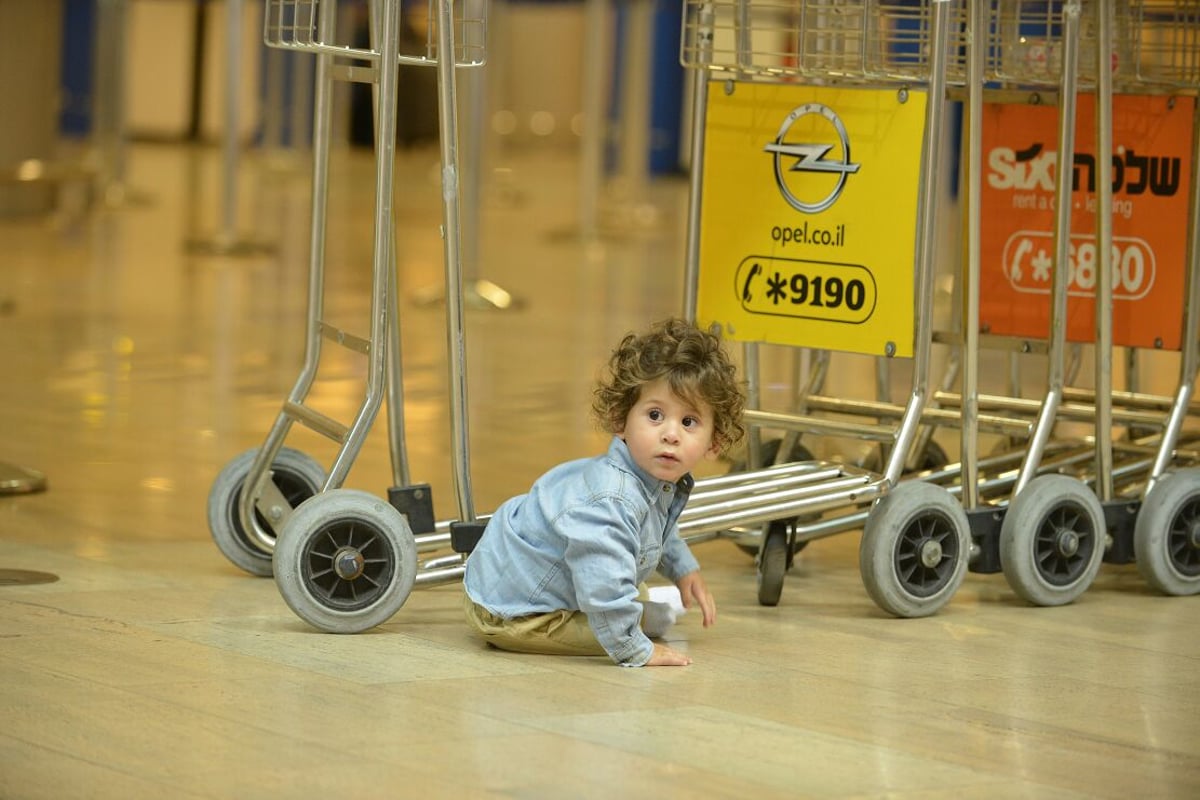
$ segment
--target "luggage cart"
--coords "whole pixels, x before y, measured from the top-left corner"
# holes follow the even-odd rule
[[[1093,582],[1103,554],[1104,513],[1097,494],[1079,479],[1061,474],[1039,474],[1042,457],[1059,415],[1066,362],[1067,263],[1073,202],[1070,171],[1057,168],[1053,181],[1054,216],[1053,253],[1048,265],[1051,274],[1047,390],[1039,407],[1034,432],[1012,491],[1012,498],[1002,514],[964,499],[976,523],[973,533],[981,549],[975,565],[980,572],[1002,569],[1007,580],[1020,597],[1040,605],[1058,605],[1073,601]],[[1047,86],[1059,88],[1056,153],[1074,153],[1079,70],[1080,4],[1072,1],[1058,9],[1038,8],[1048,19],[1045,33],[1058,36],[1053,40],[1040,39],[1041,49],[1024,49],[1028,42],[1019,12],[1014,26],[1001,5],[993,14],[989,28],[999,39],[997,62],[1002,72],[1016,59],[1034,66]],[[1106,398],[1111,384],[1111,361],[1098,357],[1096,374],[1095,449],[1098,478],[1111,488],[1111,407]],[[968,87],[971,107],[970,194],[975,201],[982,167],[976,149],[981,143],[982,115],[978,114],[981,86],[977,68]],[[1111,130],[1105,110],[1111,91],[1108,71],[1096,69],[1098,152],[1108,152]],[[1096,353],[1111,352],[1111,320],[1100,320],[1111,301],[1102,279],[1097,294]],[[1097,4],[1097,21],[1091,41],[1095,55],[1111,51],[1108,11]],[[979,289],[976,254],[978,228],[973,228],[968,283],[977,302]],[[972,305],[968,331],[978,331],[978,307]],[[1058,65],[1046,51],[1060,42]],[[981,212],[978,206],[968,207],[972,226]],[[963,394],[978,403],[977,384]],[[1101,224],[1098,251],[1106,246]],[[1102,170],[1097,183],[1103,188],[1106,179]],[[975,68],[984,54],[973,53]]]
[[[1195,514],[1194,490],[1179,490],[1162,514],[1143,524],[1136,495],[1116,492],[1117,479],[1136,486],[1138,473],[1149,473],[1148,487],[1178,453],[1180,433],[1195,378],[1195,253],[1161,261],[1159,274],[1180,280],[1170,299],[1180,300],[1186,280],[1189,302],[1177,312],[1141,320],[1171,328],[1170,319],[1180,320],[1184,335],[1165,347],[1182,349],[1179,400],[1167,417],[1140,399],[1112,392],[1114,282],[1138,276],[1145,259],[1154,260],[1154,248],[1143,239],[1112,236],[1114,170],[1122,161],[1080,154],[1076,147],[1076,108],[1084,82],[1094,85],[1095,153],[1113,153],[1113,109],[1115,89],[1145,95],[1191,88],[1190,97],[1173,97],[1149,106],[1175,114],[1170,121],[1145,109],[1138,118],[1145,125],[1182,128],[1187,156],[1195,150],[1196,10],[1194,4],[1143,3],[1132,0],[1126,3],[1032,2],[973,4],[978,19],[990,13],[988,51],[975,56],[989,59],[988,78],[1027,90],[1047,88],[1058,92],[1057,153],[1075,153],[1074,163],[1094,168],[1095,235],[1073,233],[1071,222],[1081,205],[1073,196],[1070,169],[1055,170],[1049,326],[1047,391],[1038,408],[1035,431],[1006,507],[998,510],[973,502],[973,481],[965,481],[965,500],[979,552],[971,570],[1003,573],[1016,594],[1034,605],[1060,605],[1074,601],[1091,585],[1103,561],[1130,561],[1139,540],[1148,557],[1138,565],[1179,592],[1200,576],[1196,536],[1180,531]],[[1067,417],[1094,422],[1092,469],[1070,475],[1043,470],[1042,459],[1056,422]],[[980,286],[979,228],[982,124],[973,126],[970,154],[971,249],[967,286]],[[1094,389],[1090,393],[1065,387],[1064,372],[1068,326],[1075,330],[1071,338],[1095,343]],[[1040,234],[1026,230],[1011,238],[1016,255],[1003,264],[1003,277],[1014,283],[1022,279],[1020,253],[1043,252],[1032,240]],[[1163,429],[1163,436],[1123,444],[1124,464],[1114,460],[1113,425],[1124,424],[1132,430]],[[962,396],[982,408],[1015,408],[1015,400],[979,395],[974,376],[964,382]],[[971,119],[981,120],[984,111],[980,65],[976,67],[968,86]],[[978,347],[979,296],[975,287],[963,346],[971,353]],[[1068,316],[1068,296],[1095,295],[1093,317]],[[1148,345],[1126,327],[1124,346],[1164,346],[1162,335]],[[1134,148],[1123,146],[1128,166],[1141,166],[1143,186],[1148,164],[1135,161]],[[1156,534],[1134,535],[1134,521]],[[1197,228],[1177,212],[1192,239]]]
[[[404,443],[399,323],[392,210],[397,98],[397,67],[403,63],[438,69],[444,253],[448,275],[459,275],[460,241],[455,70],[483,64],[486,20],[481,3],[470,0],[456,9],[450,0],[428,0],[429,36],[421,50],[400,52],[401,1],[373,0],[368,4],[370,44],[366,49],[348,44],[354,31],[337,31],[337,0],[265,0],[264,39],[268,46],[316,54],[314,115],[312,215],[305,362],[262,447],[240,454],[219,473],[209,494],[209,529],[219,549],[236,565],[257,576],[273,575],[286,602],[298,615],[321,630],[352,633],[371,627],[394,615],[418,579],[417,555],[448,537],[435,526],[430,486],[410,482]],[[374,85],[376,166],[371,304],[368,336],[356,335],[324,321],[326,211],[334,81],[364,82]],[[332,419],[305,403],[317,377],[323,346],[329,342],[364,355],[367,361],[365,396],[349,425]],[[389,403],[390,444],[395,484],[386,503],[366,492],[341,488],[386,397]],[[448,342],[456,463],[465,464],[464,348],[461,339]],[[315,459],[283,443],[296,422],[337,443],[338,452],[328,472]],[[454,475],[462,519],[472,519],[469,478],[464,467]],[[460,293],[448,303],[447,316],[460,327],[462,307]],[[440,578],[437,561],[421,577]]]
[[[933,182],[940,161],[945,89],[951,47],[962,49],[960,10],[953,3],[691,0],[684,8],[682,62],[694,70],[692,165],[685,312],[721,322],[730,337],[744,342],[752,405],[746,416],[752,426],[881,442],[889,446],[882,474],[870,473],[886,490],[813,522],[794,520],[768,527],[759,553],[759,601],[773,605],[797,545],[862,525],[864,503],[873,533],[863,548],[883,555],[864,560],[864,581],[875,602],[907,617],[932,614],[952,597],[966,572],[971,543],[968,519],[949,490],[932,482],[900,480],[922,421],[958,418],[930,407],[929,375],[937,194]],[[912,392],[903,410],[878,422],[769,412],[753,406],[759,342],[805,347],[844,349],[888,358],[912,356]],[[843,249],[854,222],[861,240],[871,236],[894,243],[888,255]],[[771,219],[757,235],[720,227],[722,221]],[[754,195],[734,191],[765,175],[752,160],[766,164],[765,183]],[[867,189],[897,200],[890,208],[870,207]],[[870,155],[872,174],[890,176],[883,186],[858,174]],[[1028,423],[999,420],[1029,434]],[[858,409],[880,412],[883,404],[863,404]],[[864,189],[847,204],[856,181]],[[887,164],[909,167],[889,174]]]
[[[1139,571],[1150,585],[1166,594],[1184,595],[1200,593],[1200,529],[1196,525],[1200,494],[1194,456],[1183,453],[1185,418],[1195,414],[1192,399],[1200,361],[1197,333],[1200,328],[1200,118],[1197,106],[1197,92],[1200,88],[1200,8],[1193,2],[1133,2],[1128,9],[1118,9],[1118,62],[1114,64],[1113,77],[1119,88],[1165,103],[1167,110],[1148,120],[1159,125],[1169,114],[1182,115],[1191,120],[1190,131],[1185,125],[1174,175],[1153,168],[1168,162],[1167,158],[1137,159],[1128,147],[1122,160],[1124,168],[1139,170],[1123,177],[1127,193],[1149,181],[1154,194],[1166,191],[1172,178],[1182,178],[1180,189],[1190,177],[1190,190],[1178,192],[1179,206],[1189,207],[1183,240],[1178,254],[1165,265],[1183,275],[1183,284],[1177,295],[1185,298],[1181,318],[1179,346],[1167,346],[1180,352],[1179,377],[1174,397],[1148,401],[1143,397],[1128,398],[1130,402],[1148,402],[1167,411],[1159,443],[1141,491],[1126,498],[1108,499],[1102,494],[1110,534],[1104,560],[1119,563],[1135,561]],[[1119,265],[1114,265],[1113,276],[1121,275]],[[1181,175],[1177,168],[1181,160],[1184,164]]]

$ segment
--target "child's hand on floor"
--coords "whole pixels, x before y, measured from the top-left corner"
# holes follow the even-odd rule
[[[694,603],[698,604],[701,610],[703,627],[708,628],[716,622],[716,604],[706,585],[698,569],[679,579],[676,584],[680,591],[681,599],[684,608],[690,609]]]

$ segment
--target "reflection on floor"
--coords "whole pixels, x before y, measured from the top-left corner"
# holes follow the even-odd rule
[[[599,660],[517,656],[486,651],[467,635],[456,584],[417,589],[396,616],[367,634],[318,634],[287,610],[272,580],[250,577],[225,560],[209,538],[204,509],[214,476],[235,455],[261,444],[301,363],[311,225],[306,170],[250,160],[241,177],[239,235],[272,245],[265,256],[229,257],[196,254],[185,243],[218,233],[219,170],[215,151],[142,144],[132,152],[130,180],[148,202],[72,216],[0,220],[0,460],[44,472],[46,491],[0,495],[0,747],[1,797],[881,797],[1194,797],[1200,795],[1200,646],[1194,633],[1196,598],[1164,598],[1148,589],[1132,566],[1104,566],[1096,584],[1071,606],[1043,609],[1024,606],[999,575],[970,575],[946,609],[925,620],[892,620],[871,604],[859,579],[856,531],[813,543],[799,555],[777,608],[757,604],[754,560],[727,540],[694,545],[721,609],[718,626],[706,632],[687,614],[671,635],[696,661],[689,669],[621,670]],[[586,418],[591,381],[612,344],[626,331],[681,310],[686,184],[675,177],[611,194],[597,241],[580,241],[573,153],[518,153],[483,181],[477,254],[466,277],[495,282],[518,301],[512,310],[469,309],[466,335],[473,509],[485,513],[556,461],[596,453],[605,443]],[[402,312],[406,443],[413,480],[431,483],[440,520],[458,514],[451,473],[445,319],[437,298],[443,287],[436,152],[417,149],[399,154],[396,239]],[[348,331],[366,331],[372,222],[369,154],[338,152],[329,196],[326,319]],[[340,350],[325,359],[312,403],[330,417],[347,420],[363,396],[364,360]],[[394,481],[382,417],[346,484],[382,495]],[[875,375],[870,360],[835,357],[829,392],[873,398]],[[793,353],[764,355],[764,406],[787,407]],[[322,460],[333,456],[326,441],[299,428],[288,443]],[[863,460],[862,443],[812,443],[819,454]],[[1147,374],[1147,390],[1172,386],[1174,366]],[[896,363],[891,378],[902,394],[908,362]],[[937,436],[950,454],[958,444],[949,430]]]

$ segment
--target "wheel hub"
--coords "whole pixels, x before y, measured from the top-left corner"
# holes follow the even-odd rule
[[[335,554],[333,558],[333,568],[337,575],[344,580],[353,580],[357,578],[363,573],[364,563],[364,558],[362,554],[357,548],[349,547],[342,547]]]
[[[1078,552],[1080,545],[1080,541],[1078,533],[1073,530],[1067,529],[1060,529],[1057,536],[1057,547],[1060,554],[1065,557],[1072,557]]]
[[[1188,545],[1195,550],[1200,550],[1200,521],[1194,521],[1187,527],[1189,527],[1187,539]]]
[[[920,559],[923,566],[930,569],[937,567],[941,563],[943,556],[943,548],[939,542],[930,539],[923,542],[920,548]]]

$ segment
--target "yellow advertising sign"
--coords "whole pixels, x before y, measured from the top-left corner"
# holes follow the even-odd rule
[[[917,192],[926,95],[920,92],[775,84],[714,82],[708,95],[701,205],[699,319],[722,324],[731,339],[909,357],[913,351],[914,267]]]

